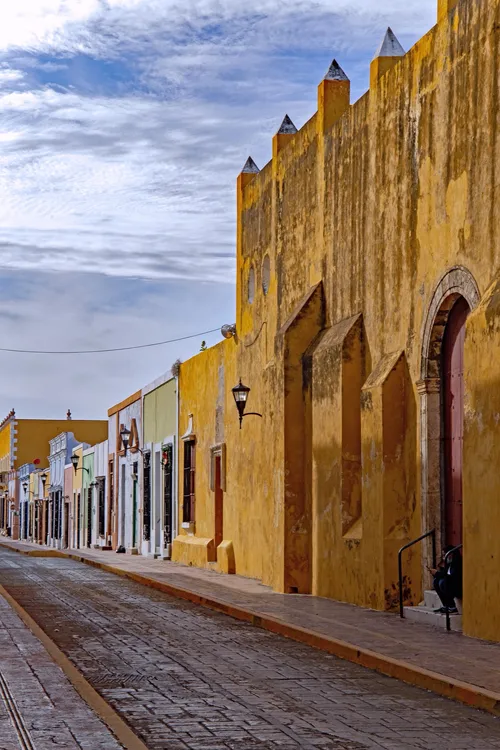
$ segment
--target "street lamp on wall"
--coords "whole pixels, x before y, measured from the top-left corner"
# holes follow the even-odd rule
[[[74,453],[71,457],[71,462],[73,466],[75,476],[78,470],[85,471],[90,474],[90,470],[86,467],[83,466],[81,467],[78,466],[79,462],[79,456],[75,454]]]
[[[124,454],[126,457],[130,439],[131,431],[124,426],[123,425],[120,431],[120,435],[124,449]]]
[[[249,394],[251,389],[243,384],[240,377],[239,384],[232,389],[233,396],[238,410],[240,426],[240,430],[242,426],[242,421],[244,417],[254,415],[262,418],[262,414],[255,412],[251,412],[245,413],[245,410]]]
[[[25,497],[27,495],[29,499],[29,496],[33,496],[36,494],[33,492],[28,490],[29,486],[29,482],[28,481],[24,481],[22,485],[23,487]]]

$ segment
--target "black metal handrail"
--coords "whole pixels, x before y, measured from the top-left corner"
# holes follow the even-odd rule
[[[449,556],[453,555],[455,552],[463,547],[463,544],[459,544],[447,552],[444,558],[445,570],[448,564],[448,560]],[[445,609],[446,619],[446,627],[447,631],[451,631],[450,614],[449,609],[446,605]]]
[[[403,546],[398,553],[398,563],[399,585],[399,599],[400,617],[404,619],[404,609],[403,586],[402,555],[403,552],[419,542],[420,542],[429,537],[433,538],[432,539],[433,568],[435,568],[437,563],[436,556],[436,533],[434,529],[428,531],[416,539]]]

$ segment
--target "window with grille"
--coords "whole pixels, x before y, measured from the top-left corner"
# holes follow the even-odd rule
[[[183,484],[184,488],[183,495],[183,523],[193,523],[195,512],[195,441],[191,440],[184,443],[184,479]]]
[[[108,501],[111,510],[114,506],[114,461],[110,459],[109,463],[109,467],[108,471],[109,471],[108,494]]]
[[[98,482],[98,532],[100,537],[104,537],[105,533],[105,479],[106,478],[102,477],[97,480]]]
[[[143,456],[143,539],[146,541],[150,541],[151,535],[151,456],[150,452],[145,452]]]

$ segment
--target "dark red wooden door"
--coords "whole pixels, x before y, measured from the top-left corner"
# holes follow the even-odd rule
[[[460,297],[451,310],[445,330],[443,349],[444,462],[445,493],[444,516],[444,534],[445,544],[456,546],[462,542],[462,481],[463,447],[464,391],[463,369],[465,330],[466,319],[470,311],[466,300]]]
[[[217,548],[223,540],[223,491],[221,487],[221,457],[216,455],[215,460],[215,536],[215,541],[216,555],[217,553]]]

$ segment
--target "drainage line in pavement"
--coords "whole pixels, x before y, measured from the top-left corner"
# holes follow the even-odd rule
[[[34,635],[42,644],[52,659],[62,670],[76,691],[92,710],[111,731],[121,744],[125,750],[149,750],[146,744],[138,737],[121,717],[93,687],[72,663],[55,643],[22,606],[4,587],[0,584],[0,594],[9,604]],[[22,745],[22,750],[37,750],[31,741],[29,745]],[[3,692],[0,687],[1,694],[3,698]]]
[[[17,705],[6,680],[0,671],[0,695],[3,700],[13,725],[16,731],[22,750],[36,750]]]

